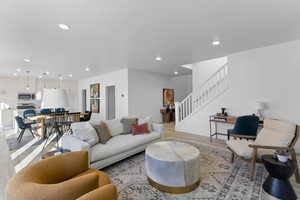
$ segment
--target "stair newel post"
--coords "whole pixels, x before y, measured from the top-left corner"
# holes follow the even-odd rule
[[[180,103],[179,102],[175,102],[175,123],[177,124],[180,120],[180,112],[179,107]]]

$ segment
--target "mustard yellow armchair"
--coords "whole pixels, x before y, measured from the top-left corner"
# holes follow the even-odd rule
[[[8,183],[6,190],[6,200],[117,200],[117,190],[115,185],[111,184],[108,175],[96,169],[89,168],[88,155],[88,151],[80,151],[76,152],[70,152],[48,158],[40,161],[22,170],[12,177]]]

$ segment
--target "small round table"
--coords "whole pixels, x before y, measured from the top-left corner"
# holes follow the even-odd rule
[[[160,190],[165,192],[179,194],[189,192],[197,188],[200,182],[200,153],[198,149],[193,146],[189,144],[180,142],[172,141],[162,141],[150,145],[146,148],[145,159],[145,164],[147,177],[150,184],[154,187]]]
[[[283,163],[279,161],[271,155],[263,155],[262,158],[263,163],[266,169],[269,173],[269,175],[263,184],[263,187],[264,191],[271,195],[280,199],[285,199],[294,200],[298,199],[291,184],[289,180],[289,179],[293,174],[296,168],[296,166],[294,162],[290,160],[289,160],[285,163]]]

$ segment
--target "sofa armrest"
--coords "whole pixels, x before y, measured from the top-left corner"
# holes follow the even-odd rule
[[[107,184],[109,185],[106,185],[90,192],[77,199],[78,200],[117,200],[117,191],[116,186],[112,184]]]
[[[67,149],[71,151],[76,151],[89,150],[90,146],[89,144],[73,136],[69,135],[63,135],[60,140],[59,142],[59,146],[64,149]]]
[[[156,123],[152,123],[152,129],[154,132],[163,133],[164,128],[163,125],[163,124]]]

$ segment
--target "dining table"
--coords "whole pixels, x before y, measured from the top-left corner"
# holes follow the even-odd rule
[[[74,122],[78,122],[80,121],[80,117],[86,115],[86,113],[78,112],[67,112],[63,113],[58,113],[42,114],[31,116],[29,116],[26,118],[32,121],[36,121],[38,126],[37,131],[38,136],[41,138],[46,138],[46,121],[48,120],[55,119],[59,119],[66,118],[71,119],[68,121]]]

